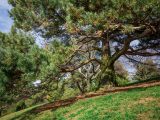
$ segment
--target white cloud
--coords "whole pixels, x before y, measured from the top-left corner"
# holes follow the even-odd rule
[[[11,6],[9,5],[7,0],[0,0],[0,8],[3,9],[10,10],[11,8]]]

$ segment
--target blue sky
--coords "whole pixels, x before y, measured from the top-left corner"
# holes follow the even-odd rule
[[[8,4],[8,0],[0,0],[0,31],[6,33],[8,33],[10,30],[13,23],[13,21],[10,17],[9,13],[8,12],[11,8],[12,7]],[[36,43],[41,46],[42,43],[43,45],[42,41],[42,38],[39,36],[37,37],[36,35]]]
[[[8,4],[7,0],[0,0],[0,30],[1,32],[5,32],[5,33],[9,32],[11,27],[13,23],[13,21],[10,17],[8,12],[11,8],[12,7]]]

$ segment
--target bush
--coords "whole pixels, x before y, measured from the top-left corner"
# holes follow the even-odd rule
[[[66,99],[72,97],[74,97],[80,93],[78,89],[74,88],[66,88],[63,95],[61,99]]]
[[[19,101],[16,105],[16,111],[19,111],[26,108],[27,107],[24,100]]]
[[[44,97],[46,93],[45,92],[42,92],[38,93],[32,96],[33,102],[33,104],[36,104],[44,102]]]
[[[124,86],[128,84],[129,82],[129,81],[126,77],[116,76],[116,81],[119,87],[120,86]]]

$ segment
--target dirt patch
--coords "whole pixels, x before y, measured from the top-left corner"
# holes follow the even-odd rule
[[[132,107],[137,105],[140,104],[146,105],[150,102],[156,101],[157,99],[152,97],[148,97],[146,98],[142,98],[138,100],[135,102],[133,102],[130,104],[128,106],[129,109],[132,108]]]
[[[159,97],[159,101],[157,105],[159,108],[160,106],[160,99]]]
[[[139,114],[138,113],[137,120],[150,120],[151,111],[148,111],[143,113]]]
[[[149,102],[155,101],[156,99],[152,97],[149,97],[145,98],[141,98],[138,102],[138,103],[143,104],[145,104]]]
[[[155,113],[154,114],[154,110],[150,110],[145,112],[144,112],[137,115],[137,120],[149,120],[154,119],[152,118]],[[158,98],[148,97],[146,98],[141,99],[136,103],[138,103],[148,106],[148,103],[151,102],[158,101],[155,103],[158,103],[154,106],[156,107],[160,107],[160,99]]]

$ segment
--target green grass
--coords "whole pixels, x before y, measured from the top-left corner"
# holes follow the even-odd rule
[[[145,120],[149,119],[150,120],[159,120],[160,118],[160,88],[158,85],[157,87],[153,87],[144,89],[136,89],[125,92],[122,92],[94,98],[83,100],[80,101],[74,104],[69,107],[61,108],[55,111],[54,114],[57,120],[134,120],[138,119]]]
[[[35,115],[26,115],[26,117],[18,117],[14,120],[160,120],[160,86],[146,88],[130,90],[125,92],[121,92],[93,98],[82,100],[81,100],[70,106],[57,109],[56,111],[49,110]],[[6,117],[5,116],[6,120],[11,120]],[[4,119],[0,118],[0,120],[4,120]]]

